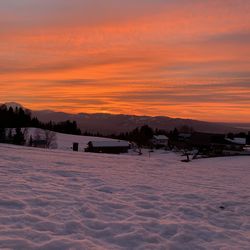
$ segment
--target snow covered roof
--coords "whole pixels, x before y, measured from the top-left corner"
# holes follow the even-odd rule
[[[246,138],[233,138],[235,139],[226,138],[226,140],[240,145],[246,145]]]
[[[154,135],[154,139],[159,140],[168,140],[168,137],[164,135]]]
[[[117,140],[119,141],[92,141],[88,142],[91,143],[93,147],[129,147],[130,143],[129,145],[129,142],[125,141],[121,141]]]

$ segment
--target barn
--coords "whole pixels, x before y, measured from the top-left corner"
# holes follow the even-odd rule
[[[152,141],[151,139],[151,143],[152,143],[154,147],[159,148],[163,147],[167,147],[168,145],[169,140],[167,136],[165,135],[154,135]]]
[[[121,140],[115,141],[115,140],[113,141],[92,141],[88,142],[88,146],[85,150],[85,152],[102,153],[114,154],[127,153],[130,147],[130,143],[126,141],[119,141]]]

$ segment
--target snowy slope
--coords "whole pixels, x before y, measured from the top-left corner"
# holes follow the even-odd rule
[[[95,137],[87,136],[71,135],[59,133],[56,133],[56,138],[57,148],[63,150],[68,150],[72,151],[72,147],[74,142],[79,143],[79,151],[85,151],[83,150],[87,147],[87,143],[90,141],[117,141],[109,138]],[[42,129],[32,128],[28,128],[28,132],[27,139],[29,139],[29,136],[32,135],[34,139],[37,130],[40,131],[41,134],[43,134]]]
[[[145,156],[113,155],[106,155],[70,152],[57,150],[52,151],[40,149],[20,147],[0,144],[0,249],[134,249],[249,249],[250,243],[250,157],[245,157],[206,159],[185,163],[180,162],[180,156],[170,153],[153,155],[150,159]]]

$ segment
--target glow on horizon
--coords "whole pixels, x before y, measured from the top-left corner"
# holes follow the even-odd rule
[[[128,1],[110,0],[74,0],[70,1],[62,0],[35,0],[9,1],[5,0],[0,2],[0,102],[16,101],[32,109],[51,109],[73,113],[118,113],[156,116],[160,115],[212,121],[239,122],[250,122],[250,2],[242,0],[216,0],[212,1],[182,0],[151,1],[147,0]]]

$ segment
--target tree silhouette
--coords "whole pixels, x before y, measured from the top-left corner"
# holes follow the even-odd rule
[[[0,126],[0,142],[5,142],[6,138],[6,129],[5,128],[1,128]]]
[[[17,145],[24,145],[25,141],[24,134],[21,129],[22,128],[17,127],[19,128],[16,128],[14,137],[13,138],[13,143]]]

